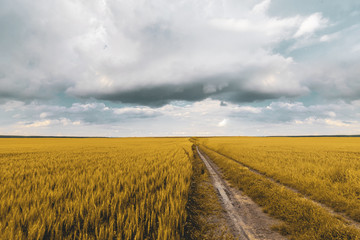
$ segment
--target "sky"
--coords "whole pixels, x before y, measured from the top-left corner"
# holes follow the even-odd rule
[[[0,135],[106,136],[110,137],[165,136],[259,136],[284,135],[360,134],[360,0],[241,0],[51,0],[0,0]]]

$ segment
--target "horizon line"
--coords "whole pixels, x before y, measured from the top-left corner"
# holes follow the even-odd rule
[[[258,136],[236,135],[220,135],[198,136],[125,136],[121,137],[93,136],[63,136],[41,135],[0,135],[0,138],[80,138],[78,139],[85,138],[187,138],[196,137],[200,138],[233,137],[360,137],[360,134],[353,134],[349,135],[345,134],[331,134],[327,135],[325,134],[317,135],[313,135],[310,134],[306,135],[274,135]]]

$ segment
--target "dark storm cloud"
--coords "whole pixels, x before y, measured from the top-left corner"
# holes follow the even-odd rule
[[[103,100],[118,101],[125,103],[133,103],[142,105],[157,106],[161,106],[166,104],[173,100],[198,101],[204,99],[211,94],[205,94],[203,90],[203,84],[195,83],[196,84],[181,85],[183,86],[167,84],[159,86],[153,87],[148,87],[122,92],[117,92],[115,93],[94,95],[95,98]]]
[[[218,81],[194,82],[186,84],[165,84],[158,86],[150,86],[127,91],[121,91],[110,93],[100,94],[94,93],[89,95],[100,100],[116,101],[124,103],[133,103],[141,105],[156,107],[162,106],[171,102],[172,101],[188,101],[190,102],[201,101],[207,98],[222,100],[237,103],[251,102],[264,100],[275,99],[282,97],[295,97],[300,95],[302,93],[298,92],[294,93],[282,91],[272,91],[247,89],[247,88],[242,80],[222,81]],[[219,82],[223,82],[220,85]]]

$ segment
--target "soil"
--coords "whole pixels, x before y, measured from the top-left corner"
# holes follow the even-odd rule
[[[345,214],[343,213],[334,211],[333,209],[329,207],[324,204],[314,200],[310,198],[310,197],[303,194],[301,192],[294,188],[283,184],[276,180],[271,177],[267,176],[264,174],[252,168],[233,159],[221,153],[217,152],[218,154],[223,156],[248,169],[252,172],[266,178],[267,179],[281,186],[298,194],[302,197],[308,200],[321,207],[331,214],[335,217],[341,220],[345,223],[356,228],[360,229],[360,223],[352,219]],[[202,154],[206,156],[203,152]]]
[[[227,214],[227,221],[234,234],[238,239],[245,240],[261,239],[278,240],[287,239],[275,231],[271,230],[271,226],[278,225],[279,221],[272,218],[263,212],[261,208],[254,202],[240,191],[230,186],[228,182],[224,180],[220,171],[216,165],[202,152],[196,147],[197,152],[203,162],[208,170],[214,186],[218,193],[218,196]]]

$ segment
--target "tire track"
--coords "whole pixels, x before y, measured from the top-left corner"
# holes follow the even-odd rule
[[[238,164],[243,167],[245,167],[250,171],[267,179],[278,185],[282,186],[287,189],[293,191],[293,192],[298,194],[302,197],[308,200],[321,207],[327,211],[335,217],[344,221],[345,223],[360,229],[360,223],[352,219],[343,213],[337,212],[335,211],[331,208],[324,204],[312,199],[308,196],[302,193],[298,190],[294,188],[284,184],[273,178],[268,176],[261,172],[255,169],[251,168],[251,167],[236,160],[230,157],[216,151],[203,145],[202,144],[203,147],[216,153]]]
[[[219,193],[219,197],[228,215],[228,221],[239,239],[244,240],[267,239],[272,239],[276,240],[285,239],[284,237],[277,233],[270,230],[270,226],[277,222],[262,212],[261,208],[249,198],[230,186],[226,181],[222,179],[220,174],[217,168],[203,152],[202,154],[197,145],[196,148],[198,154],[208,170],[214,186]]]

